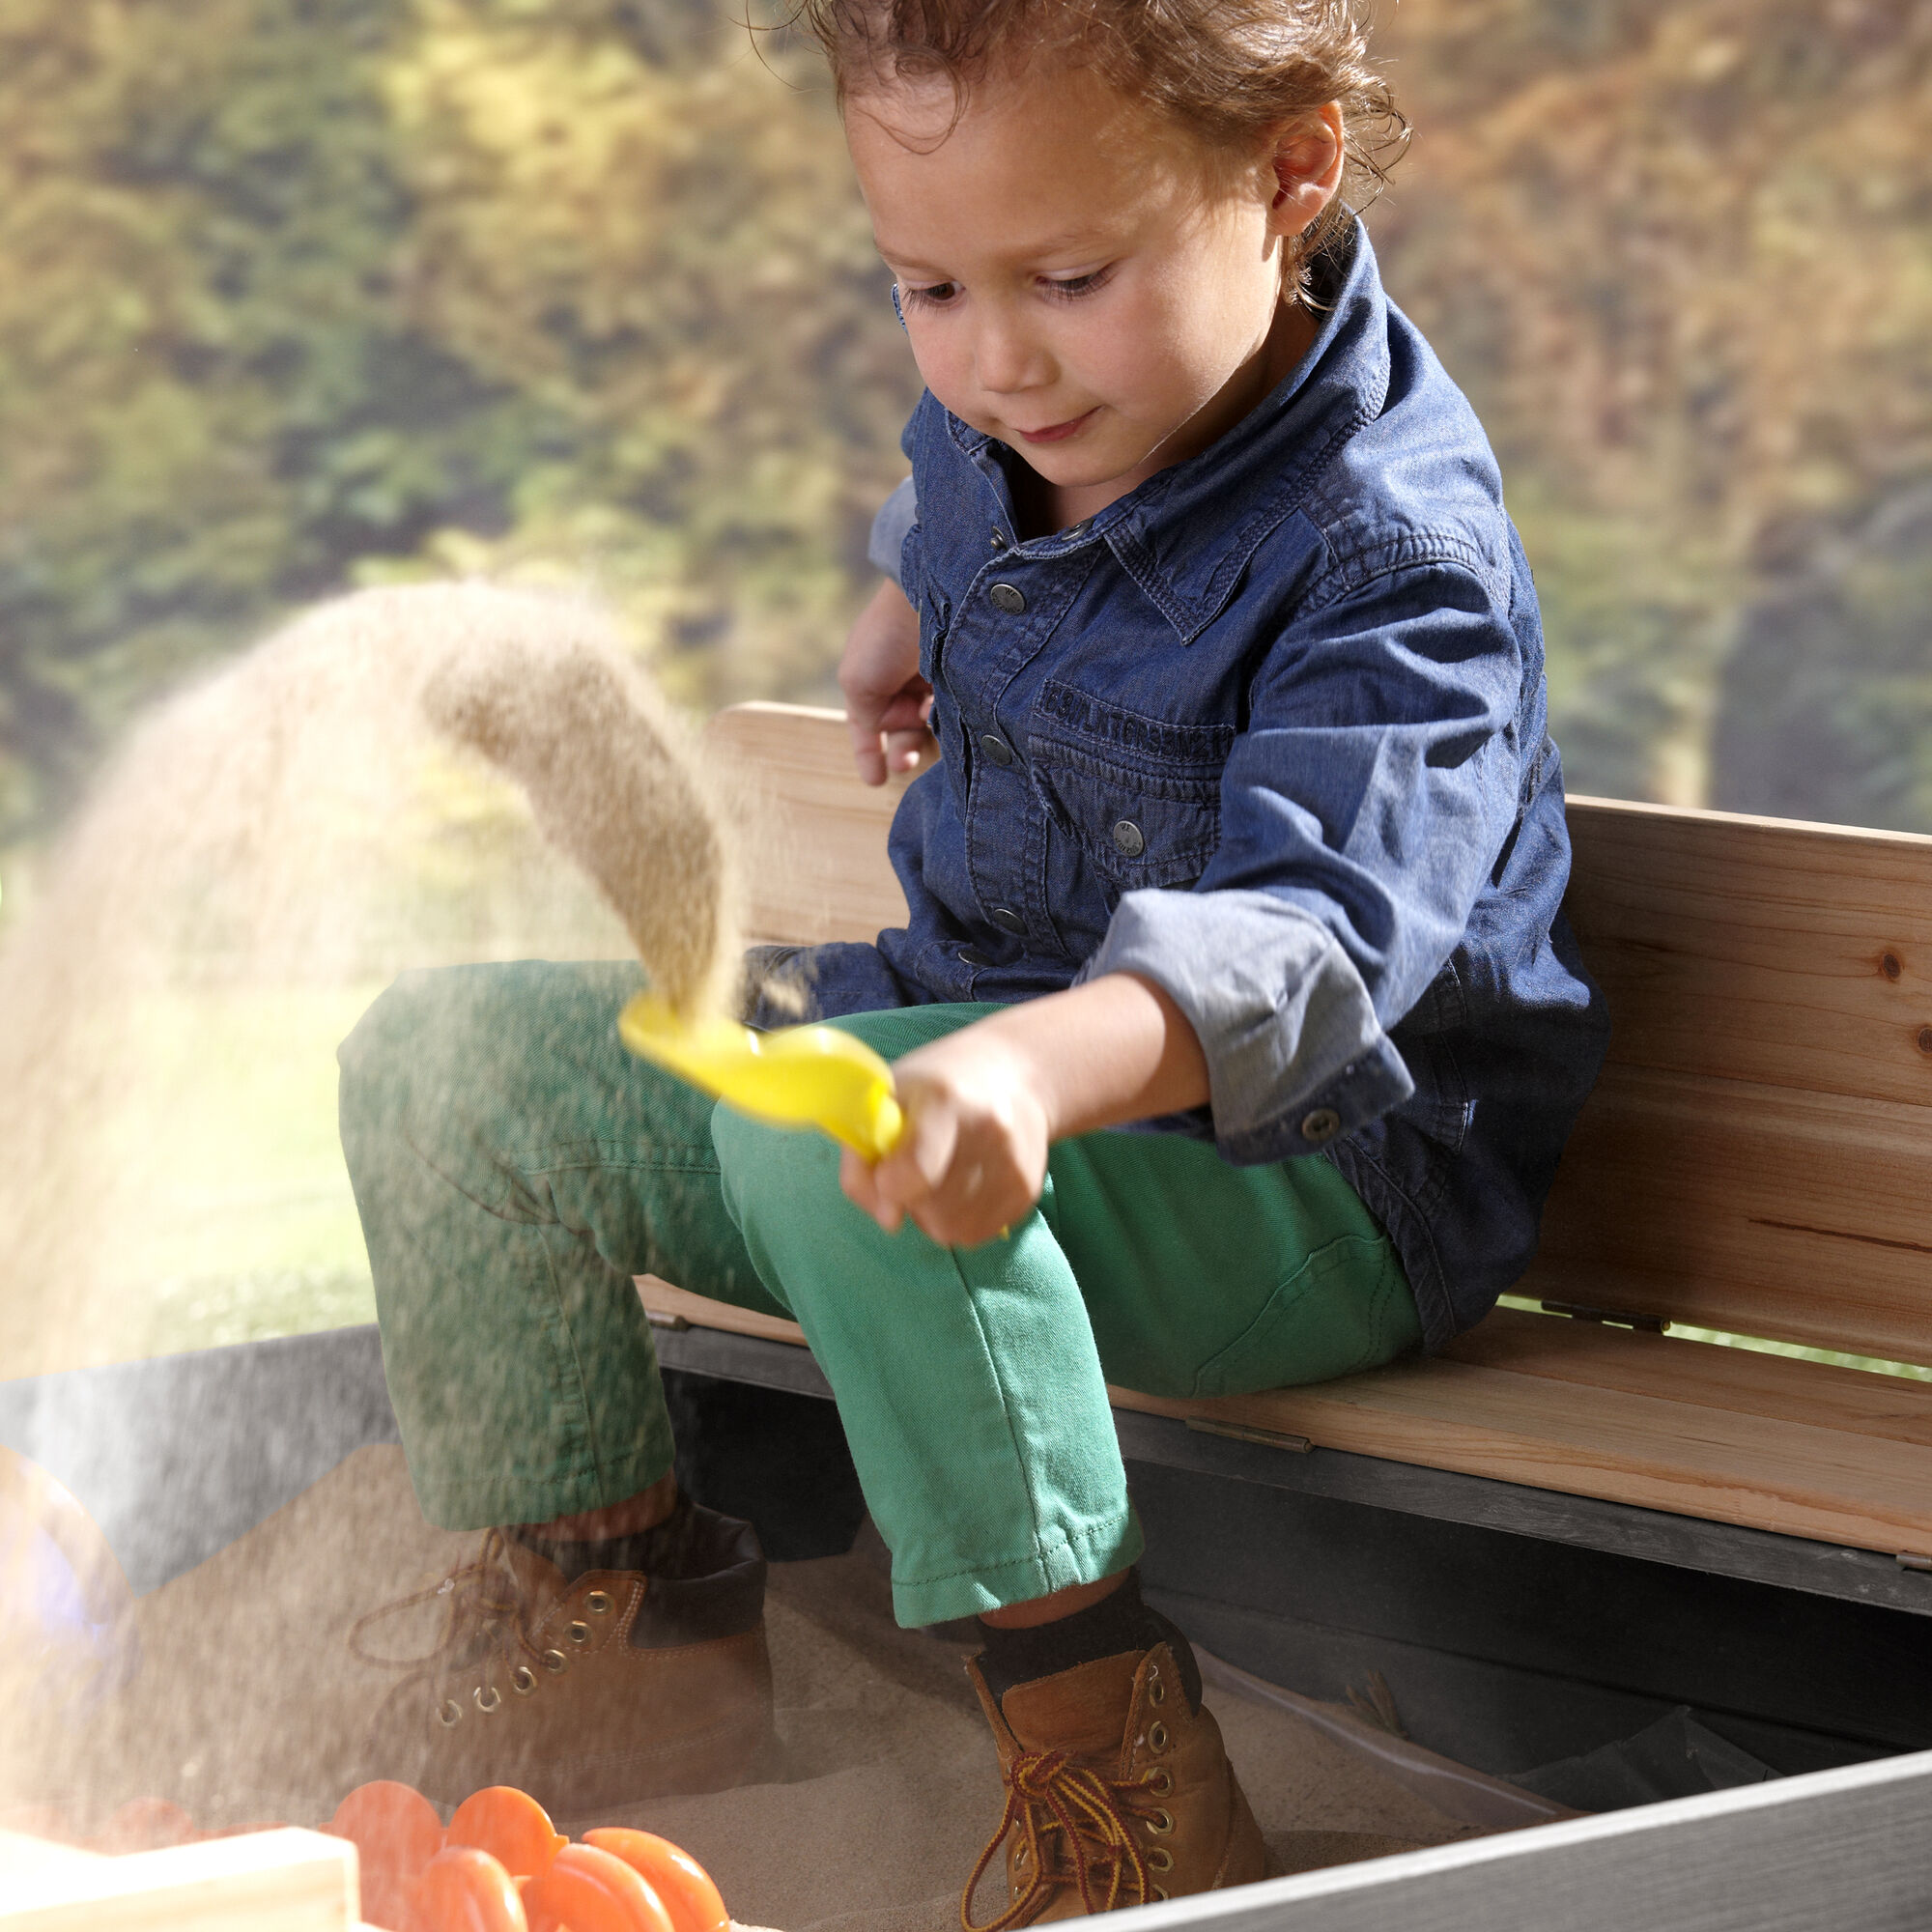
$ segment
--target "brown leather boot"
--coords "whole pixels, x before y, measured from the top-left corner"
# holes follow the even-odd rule
[[[961,1896],[961,1922],[968,1932],[998,1932],[1253,1882],[1266,1875],[1264,1844],[1209,1711],[1191,1711],[1173,1651],[1163,1642],[1143,1653],[1124,1653],[1015,1686],[996,1702],[975,1663],[967,1666],[996,1738],[1008,1796],[1006,1810]],[[1009,1903],[985,1927],[973,1925],[973,1891],[1004,1843]]]
[[[775,1755],[772,1681],[763,1616],[764,1561],[751,1525],[692,1506],[704,1573],[662,1578],[634,1571],[593,1570],[571,1581],[547,1558],[499,1530],[488,1531],[476,1560],[452,1573],[438,1588],[365,1617],[351,1641],[367,1661],[416,1665],[384,1703],[369,1733],[366,1776],[397,1778],[450,1803],[491,1784],[514,1784],[564,1818],[669,1794],[712,1791],[772,1775]],[[407,1660],[376,1658],[357,1641],[370,1623],[437,1597],[446,1599],[442,1638],[425,1658]]]

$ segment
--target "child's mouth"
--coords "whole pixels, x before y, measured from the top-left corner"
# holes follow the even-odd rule
[[[1037,430],[1021,430],[1017,432],[1023,440],[1031,444],[1053,442],[1066,439],[1082,429],[1097,412],[1098,405],[1079,416]]]

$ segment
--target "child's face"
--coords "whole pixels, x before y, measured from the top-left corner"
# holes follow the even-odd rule
[[[1301,229],[1333,191],[1276,175],[1276,151],[1259,152],[1245,169],[1219,158],[1083,70],[1058,69],[1034,76],[987,81],[975,89],[955,128],[950,87],[899,86],[856,97],[847,107],[848,137],[879,248],[897,280],[910,342],[927,388],[959,418],[1020,452],[1075,514],[1088,514],[1160,469],[1205,448],[1286,374],[1313,335],[1303,315],[1282,302],[1282,232]],[[1327,123],[1321,124],[1311,152],[1325,166]]]

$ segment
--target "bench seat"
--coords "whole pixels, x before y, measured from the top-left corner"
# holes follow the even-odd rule
[[[1612,1006],[1611,1061],[1567,1151],[1526,1293],[1646,1324],[1683,1323],[1900,1362],[1932,1363],[1932,839],[1573,799],[1572,924]],[[1438,1354],[1317,1386],[1184,1402],[1115,1389],[1116,1406],[1293,1449],[1313,1445],[1932,1562],[1932,1382],[1505,1307]],[[869,792],[851,776],[843,724],[838,713],[751,704],[718,714],[709,735],[758,825],[750,926],[758,940],[866,939],[905,917],[885,855],[885,829],[902,783]],[[802,1343],[795,1325],[727,1308],[645,1277],[639,1291],[659,1318]]]

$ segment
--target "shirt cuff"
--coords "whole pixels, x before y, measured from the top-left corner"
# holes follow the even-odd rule
[[[868,561],[882,573],[900,582],[900,559],[905,538],[918,517],[914,479],[908,476],[888,497],[873,519],[867,551]]]
[[[1358,971],[1330,932],[1310,915],[1263,892],[1191,893],[1143,889],[1122,896],[1100,948],[1082,969],[1080,980],[1124,970],[1149,980],[1170,994],[1193,1027],[1208,1062],[1215,1145],[1230,1162],[1250,1166],[1317,1151],[1407,1099],[1415,1088],[1400,1054],[1383,1031]]]

